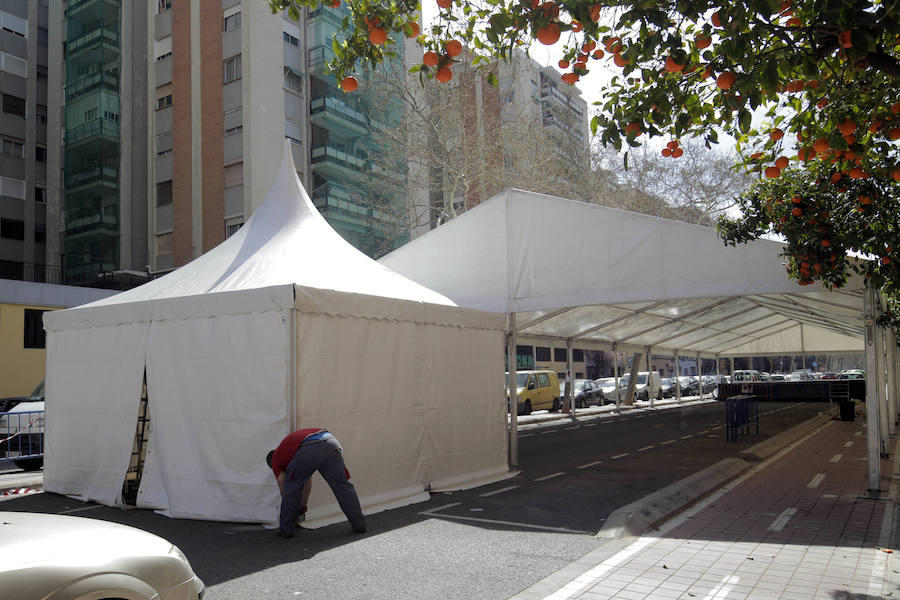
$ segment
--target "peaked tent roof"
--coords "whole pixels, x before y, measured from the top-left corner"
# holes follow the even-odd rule
[[[155,304],[157,313],[169,299],[205,295],[206,305],[193,308],[199,314],[229,307],[234,311],[243,311],[250,300],[242,292],[260,290],[255,300],[285,307],[293,305],[293,292],[284,286],[290,286],[449,306],[455,306],[451,300],[394,272],[363,254],[341,237],[324,219],[311,201],[299,180],[293,163],[289,142],[285,142],[283,158],[274,182],[266,198],[240,230],[217,246],[189,263],[164,276],[128,291],[72,309],[111,322],[129,319],[122,311],[109,311],[113,307],[146,303]],[[47,315],[49,328],[63,319],[73,318],[71,310]],[[222,298],[211,300],[214,293],[223,293]]]
[[[854,276],[843,290],[831,291],[818,284],[801,287],[786,276],[781,255],[785,245],[768,239],[727,248],[713,229],[571,200],[510,189],[380,259],[382,264],[453,299],[459,306],[517,314],[518,335],[569,339],[606,346],[613,342],[625,347],[732,355],[797,354],[804,352],[863,352],[862,279]]]

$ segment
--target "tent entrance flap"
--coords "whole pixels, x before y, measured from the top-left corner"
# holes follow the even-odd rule
[[[134,439],[129,463],[122,486],[122,503],[127,506],[135,506],[146,457],[150,426],[150,417],[147,388],[146,367],[144,372]]]

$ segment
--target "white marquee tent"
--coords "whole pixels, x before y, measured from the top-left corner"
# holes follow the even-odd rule
[[[366,513],[427,498],[427,489],[460,488],[507,476],[506,416],[503,402],[485,402],[485,390],[502,388],[504,315],[457,307],[445,297],[396,274],[355,250],[330,228],[303,191],[286,146],[283,163],[268,196],[241,230],[211,251],[166,276],[129,291],[81,307],[45,314],[47,349],[45,489],[108,505],[121,505],[123,483],[130,461],[144,377],[150,415],[150,438],[136,505],[176,517],[259,522],[276,521],[279,500],[277,486],[263,458],[291,429],[319,425],[333,431],[343,445],[348,466]],[[343,518],[329,490],[320,480],[309,503],[308,523],[322,524]]]

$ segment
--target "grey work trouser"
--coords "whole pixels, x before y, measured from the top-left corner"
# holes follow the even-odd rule
[[[303,486],[317,469],[330,487],[346,517],[356,531],[365,527],[365,520],[355,488],[349,480],[342,455],[342,448],[334,436],[322,440],[301,445],[287,466],[280,513],[280,530],[293,535],[301,507]]]

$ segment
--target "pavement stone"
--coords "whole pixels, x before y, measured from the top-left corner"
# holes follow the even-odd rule
[[[649,515],[615,527],[648,532],[618,538],[616,548],[600,547],[580,560],[581,572],[576,575],[571,568],[552,575],[514,596],[513,600],[693,599],[715,600],[752,599],[771,600],[900,598],[900,560],[893,550],[900,541],[900,452],[900,440],[895,439],[892,457],[881,459],[882,494],[875,498],[867,494],[865,418],[846,422],[818,416],[774,441],[770,440],[743,453],[744,473],[736,478],[724,472],[718,490],[687,481],[680,490],[669,490],[667,498],[695,493],[694,500],[668,512],[660,511],[654,524]],[[658,494],[643,499],[644,506],[630,506],[629,511],[653,510]]]

